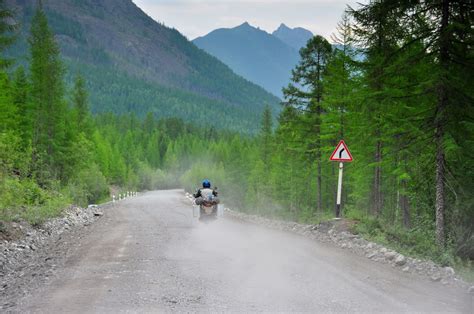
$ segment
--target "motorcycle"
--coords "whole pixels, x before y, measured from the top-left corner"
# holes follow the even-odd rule
[[[195,204],[195,211],[194,216],[199,218],[197,219],[202,222],[216,220],[221,214],[219,213],[223,210],[219,210],[219,205],[215,197],[212,192],[208,193],[202,193],[202,201],[200,205]],[[214,189],[217,190],[217,188]]]
[[[218,204],[213,201],[204,201],[199,207],[200,212],[199,215],[199,220],[201,221],[205,221],[214,220],[218,218]]]

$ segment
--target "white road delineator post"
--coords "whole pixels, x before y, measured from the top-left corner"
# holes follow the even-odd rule
[[[198,218],[200,217],[200,206],[199,206],[195,204],[193,204],[193,217]]]
[[[218,204],[217,207],[218,205],[217,212],[217,217],[223,217],[224,215],[224,204]]]

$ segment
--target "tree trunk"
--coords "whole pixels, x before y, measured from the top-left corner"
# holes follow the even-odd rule
[[[317,202],[317,210],[320,211],[322,210],[322,175],[321,158],[322,157],[318,156],[317,166],[317,170],[318,174],[317,181],[318,197]]]
[[[445,167],[444,142],[444,125],[446,121],[446,109],[448,100],[447,95],[447,82],[446,73],[449,69],[449,47],[450,43],[448,31],[449,13],[449,0],[443,0],[441,4],[442,11],[440,33],[440,53],[439,57],[442,74],[439,79],[438,90],[438,99],[436,108],[435,127],[436,157],[436,202],[435,206],[436,210],[436,239],[439,246],[444,248],[445,244],[445,224],[444,220],[445,210]]]
[[[382,206],[382,202],[381,183],[382,179],[381,178],[381,165],[380,165],[382,158],[382,151],[381,153],[382,144],[379,139],[376,144],[375,159],[376,164],[375,168],[373,185],[372,196],[372,213],[377,216],[380,214]]]
[[[322,53],[318,52],[317,61],[318,66],[317,73],[317,86],[318,84],[316,98],[317,105],[316,109],[317,119],[317,123],[318,123],[316,132],[317,134],[317,183],[318,194],[317,205],[317,210],[320,211],[322,210],[322,180],[321,151],[321,118],[322,110],[321,105],[322,95],[321,70],[320,72],[321,58],[321,54]]]
[[[406,194],[407,187],[407,183],[406,180],[402,180],[401,183],[402,193],[399,194],[399,200],[398,200],[402,211],[403,217],[403,226],[407,228],[410,228],[411,224],[410,214],[409,201],[408,197]]]
[[[439,246],[444,246],[445,242],[444,218],[445,204],[444,177],[445,177],[444,161],[443,134],[443,130],[442,125],[438,125],[436,131],[436,197],[436,236],[437,242]]]

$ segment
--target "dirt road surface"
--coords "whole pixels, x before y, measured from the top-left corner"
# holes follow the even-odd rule
[[[472,313],[472,298],[464,291],[402,272],[387,265],[379,264],[332,246],[315,242],[298,235],[266,229],[225,218],[208,224],[193,222],[191,206],[181,190],[149,192],[121,202],[106,211],[105,216],[91,227],[88,234],[72,244],[73,248],[65,264],[58,269],[55,278],[37,290],[13,311],[53,313],[186,312],[262,312],[362,312],[366,313],[395,312],[453,312]]]

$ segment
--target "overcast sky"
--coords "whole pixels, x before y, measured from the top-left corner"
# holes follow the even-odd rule
[[[241,24],[246,21],[270,33],[274,31],[282,22],[291,27],[303,27],[317,34],[324,35],[328,40],[331,33],[335,31],[336,25],[348,4],[357,8],[357,2],[367,3],[366,0],[238,0],[133,0],[139,7],[154,19],[170,27],[174,27],[191,40],[197,37],[202,36],[217,28],[230,28]]]

